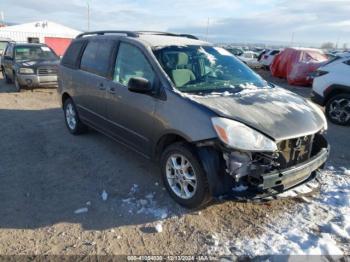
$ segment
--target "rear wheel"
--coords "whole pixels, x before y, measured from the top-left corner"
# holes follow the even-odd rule
[[[350,123],[350,94],[341,94],[333,97],[327,102],[326,107],[326,114],[330,121],[336,124],[341,125],[349,125]]]
[[[5,80],[6,83],[8,84],[12,83],[11,77],[10,79],[7,74],[6,75],[4,68],[3,70],[3,76]]]
[[[190,146],[183,143],[175,143],[175,144],[168,146],[163,153],[161,159],[161,163],[162,175],[165,186],[173,199],[181,205],[190,208],[199,208],[210,202],[211,198],[206,174],[198,158]]]
[[[87,131],[87,126],[81,122],[80,118],[79,117],[74,103],[72,99],[68,98],[64,103],[64,112],[66,125],[70,133],[74,135],[76,135],[84,133]]]

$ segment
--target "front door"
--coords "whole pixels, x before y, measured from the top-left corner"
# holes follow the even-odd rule
[[[128,82],[131,77],[141,77],[149,80],[153,87],[156,80],[156,76],[152,67],[140,49],[132,44],[122,42],[119,47],[114,70],[113,81],[110,82],[107,91],[108,100],[107,109],[107,114],[113,134],[116,138],[143,154],[148,155],[151,153],[152,138],[155,106],[157,99],[149,95],[130,92],[127,88]]]

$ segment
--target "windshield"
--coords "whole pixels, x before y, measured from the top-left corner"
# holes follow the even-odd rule
[[[229,52],[222,48],[207,46],[172,46],[154,50],[154,52],[158,60],[165,71],[171,79],[178,90],[182,92],[211,93],[231,92],[234,93],[247,89],[270,88],[267,82],[238,60]]]
[[[16,46],[15,49],[15,57],[16,61],[35,60],[54,60],[58,59],[57,55],[53,53],[49,47],[45,46]]]

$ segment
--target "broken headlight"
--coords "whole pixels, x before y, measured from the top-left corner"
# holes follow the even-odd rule
[[[259,132],[239,122],[233,120],[217,117],[213,117],[212,121],[214,128],[221,141],[227,145],[235,149],[246,151],[257,151],[272,152],[277,150],[277,145],[270,139],[265,136]]]

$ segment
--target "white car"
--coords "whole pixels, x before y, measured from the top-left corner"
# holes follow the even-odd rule
[[[330,121],[336,124],[343,125],[350,125],[350,57],[337,57],[323,66],[316,70],[313,74],[314,79],[311,99],[315,102],[322,106],[325,106],[325,112]]]
[[[246,51],[241,55],[237,57],[239,59],[244,63],[248,65],[249,67],[254,68],[260,68],[261,66],[261,65],[258,61],[258,54],[254,52],[250,51]]]
[[[260,62],[262,65],[263,66],[269,68],[271,64],[272,64],[274,59],[276,55],[280,53],[280,50],[276,49],[271,49],[273,50],[270,50],[264,54],[261,58]]]

